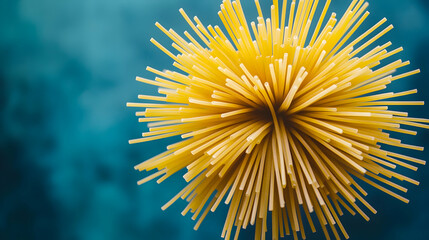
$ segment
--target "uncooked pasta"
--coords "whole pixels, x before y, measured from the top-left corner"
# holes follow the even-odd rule
[[[353,0],[343,15],[328,14],[330,0],[319,6],[319,0],[282,1],[274,0],[268,16],[264,16],[259,1],[255,0],[258,18],[248,23],[240,1],[223,0],[218,14],[224,26],[205,26],[198,17],[190,18],[182,8],[180,12],[193,31],[181,35],[156,23],[157,27],[173,41],[169,50],[154,39],[150,41],[174,61],[175,71],[146,68],[157,76],[153,80],[137,77],[137,81],[159,87],[157,96],[138,95],[145,102],[127,103],[129,107],[142,108],[136,114],[141,122],[148,123],[149,131],[129,143],[141,143],[180,135],[183,140],[168,146],[166,151],[136,166],[137,170],[151,172],[137,184],[156,179],[160,183],[183,168],[188,169],[183,178],[188,184],[162,207],[163,211],[180,198],[189,202],[181,215],[191,214],[197,230],[209,211],[214,212],[222,202],[230,206],[220,235],[226,239],[237,239],[241,229],[255,225],[255,239],[278,238],[290,235],[295,239],[307,237],[303,226],[309,226],[312,233],[321,228],[328,240],[333,236],[337,239],[349,237],[339,217],[346,211],[369,220],[368,212],[377,212],[364,198],[368,193],[358,184],[364,182],[406,203],[410,201],[396,192],[407,192],[406,188],[397,184],[395,180],[419,185],[417,181],[396,172],[397,167],[417,170],[416,164],[425,164],[425,161],[382,148],[386,146],[423,151],[422,147],[408,144],[392,137],[391,132],[415,136],[417,132],[406,127],[429,128],[429,120],[409,117],[407,112],[401,112],[391,108],[395,106],[424,105],[419,101],[405,101],[400,98],[414,94],[418,91],[385,92],[391,82],[416,74],[419,70],[397,73],[411,62],[390,59],[403,48],[391,49],[392,42],[382,43],[374,47],[384,35],[393,29],[392,25],[386,26],[385,18],[359,35],[357,31],[368,16],[368,4],[363,0]]]

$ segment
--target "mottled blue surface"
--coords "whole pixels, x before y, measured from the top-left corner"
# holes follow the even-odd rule
[[[133,166],[161,151],[175,139],[128,146],[127,139],[139,137],[145,126],[138,124],[132,109],[125,108],[125,102],[134,101],[139,93],[153,93],[156,89],[134,82],[135,76],[153,77],[144,71],[147,64],[159,69],[170,68],[172,61],[149,42],[151,36],[168,46],[169,42],[153,24],[157,21],[180,32],[190,29],[177,11],[181,6],[192,16],[197,14],[205,24],[220,24],[217,13],[221,1],[173,0],[62,0],[1,0],[0,6],[0,239],[86,239],[96,240],[121,239],[158,240],[173,239],[186,240],[199,239],[212,240],[219,239],[227,209],[224,205],[216,213],[208,216],[199,231],[193,231],[193,221],[179,214],[186,203],[180,201],[164,213],[159,208],[186,184],[179,175],[158,186],[154,181],[139,187],[135,183],[145,175],[134,171]],[[410,189],[407,196],[412,202],[407,205],[380,192],[370,190],[367,200],[380,212],[371,216],[369,224],[359,217],[344,216],[343,221],[352,239],[386,239],[397,240],[408,239],[423,240],[429,237],[429,167],[421,167],[417,173],[400,169],[404,173],[422,182],[420,187],[404,184]],[[369,8],[371,14],[364,29],[385,16],[396,27],[383,41],[392,40],[394,47],[405,46],[405,51],[399,56],[413,63],[407,69],[421,68],[422,73],[395,84],[392,89],[408,89],[419,88],[418,100],[429,100],[429,24],[429,5],[427,0],[372,0]],[[405,141],[428,147],[429,130],[422,130],[417,137]],[[411,115],[429,118],[428,107],[410,107]],[[332,10],[342,14],[349,1],[333,0]],[[250,16],[256,16],[256,10],[250,1],[242,0]],[[253,229],[242,232],[241,239],[252,239]],[[426,153],[412,153],[415,157],[429,159]],[[309,239],[320,239],[322,234],[309,234]]]

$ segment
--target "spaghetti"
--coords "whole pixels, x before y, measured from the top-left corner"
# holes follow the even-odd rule
[[[312,232],[316,231],[315,224],[319,223],[327,239],[331,236],[327,229],[328,225],[336,239],[348,235],[339,218],[343,210],[369,218],[357,202],[372,212],[377,212],[363,197],[368,194],[354,179],[359,179],[404,202],[409,200],[387,188],[404,192],[408,190],[395,183],[394,178],[418,185],[416,181],[393,171],[397,166],[418,170],[413,164],[426,164],[422,160],[383,150],[381,145],[385,145],[422,151],[422,147],[405,144],[389,135],[391,131],[415,136],[416,132],[402,126],[429,128],[429,120],[409,117],[405,112],[392,111],[390,106],[407,105],[423,105],[418,101],[401,101],[396,98],[418,93],[414,90],[397,93],[381,93],[391,82],[420,72],[417,70],[396,75],[397,70],[410,63],[399,60],[386,64],[381,64],[403,49],[388,50],[390,42],[372,49],[368,48],[392,29],[392,25],[382,28],[387,19],[382,20],[351,42],[350,38],[369,15],[365,0],[353,0],[343,16],[338,19],[335,13],[327,16],[330,0],[321,7],[321,16],[315,16],[319,0],[285,1],[273,0],[270,19],[264,17],[258,0],[254,0],[258,14],[257,22],[248,23],[239,1],[224,0],[218,13],[227,33],[219,27],[205,26],[197,17],[191,18],[180,8],[181,13],[198,38],[185,31],[184,37],[155,23],[173,42],[172,47],[180,53],[175,55],[155,40],[150,41],[171,58],[178,71],[161,71],[148,67],[147,70],[160,76],[152,80],[137,77],[137,81],[160,87],[158,96],[139,95],[139,99],[156,103],[127,103],[129,107],[144,108],[136,113],[140,122],[148,122],[149,130],[129,143],[140,143],[179,135],[185,140],[168,146],[166,151],[136,166],[139,171],[156,171],[137,183],[141,184],[157,178],[158,184],[185,167],[188,172],[183,176],[188,185],[162,207],[163,211],[181,197],[189,202],[182,215],[191,212],[198,228],[209,211],[215,211],[222,201],[230,205],[221,237],[231,239],[233,231],[237,240],[241,228],[256,224],[255,239],[265,239],[269,229],[274,240],[291,234],[298,240],[298,231],[305,238],[304,221],[308,221]]]

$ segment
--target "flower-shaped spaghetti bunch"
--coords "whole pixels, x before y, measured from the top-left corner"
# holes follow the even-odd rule
[[[403,49],[388,50],[390,42],[369,49],[377,40],[391,30],[392,26],[383,27],[385,18],[359,36],[351,38],[369,14],[364,0],[354,0],[340,19],[334,14],[326,16],[330,1],[321,6],[321,16],[315,16],[319,0],[283,1],[280,5],[277,0],[273,1],[270,18],[264,18],[259,2],[255,0],[259,16],[256,22],[248,23],[239,1],[223,0],[219,14],[225,28],[206,26],[196,17],[191,20],[181,8],[180,12],[195,33],[185,32],[183,36],[156,24],[173,42],[174,54],[152,38],[153,43],[175,61],[174,65],[179,71],[159,71],[148,66],[147,70],[160,76],[152,80],[137,77],[138,81],[159,87],[158,96],[139,95],[139,99],[148,100],[148,103],[128,103],[129,107],[145,108],[137,113],[141,122],[148,122],[150,131],[143,133],[143,137],[129,142],[138,143],[179,135],[185,140],[168,146],[166,151],[136,166],[138,170],[157,171],[138,182],[141,184],[158,177],[158,184],[185,167],[188,172],[183,176],[188,184],[161,209],[165,209],[180,198],[190,202],[181,214],[192,213],[197,229],[210,210],[214,212],[222,201],[230,205],[221,237],[228,239],[235,230],[236,239],[241,228],[256,224],[255,239],[264,239],[269,229],[273,239],[292,234],[296,240],[300,234],[305,238],[304,221],[308,222],[313,232],[318,224],[329,240],[328,226],[336,237],[349,237],[339,219],[344,210],[353,214],[357,213],[367,220],[366,210],[377,212],[363,197],[368,193],[354,180],[359,179],[404,202],[408,200],[389,189],[406,192],[405,188],[396,184],[392,179],[418,184],[418,182],[394,171],[397,166],[417,170],[413,163],[425,165],[424,161],[382,149],[380,145],[419,150],[424,148],[405,144],[389,136],[391,132],[415,135],[415,131],[404,129],[403,126],[428,128],[428,120],[408,117],[406,112],[393,111],[389,107],[397,105],[422,105],[422,102],[402,101],[398,98],[418,92],[414,90],[395,93],[382,91],[392,82],[419,72],[418,70],[395,75],[396,70],[410,64],[399,60],[391,62],[390,57]]]

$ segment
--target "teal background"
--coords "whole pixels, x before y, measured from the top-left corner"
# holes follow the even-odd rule
[[[135,183],[146,175],[134,171],[133,166],[164,150],[166,145],[177,140],[172,139],[128,146],[127,139],[138,138],[146,126],[138,123],[133,110],[125,107],[126,101],[136,101],[137,95],[154,93],[156,89],[133,81],[135,76],[154,77],[144,69],[148,65],[160,69],[172,69],[172,61],[148,41],[152,37],[169,47],[170,41],[153,25],[156,21],[181,33],[186,30],[192,32],[177,10],[183,7],[190,16],[198,15],[204,24],[220,24],[217,14],[220,1],[172,0],[68,0],[1,0],[0,8],[0,239],[67,239],[97,240],[120,239],[159,240],[172,239],[186,240],[199,239],[212,240],[219,239],[227,209],[224,205],[215,213],[208,216],[198,232],[193,231],[193,221],[179,214],[186,204],[180,201],[164,212],[159,208],[186,184],[178,174],[159,186],[154,181],[138,187]],[[342,220],[352,239],[425,240],[429,235],[429,168],[423,165],[417,173],[401,169],[399,171],[422,182],[419,187],[404,184],[410,191],[404,196],[412,200],[408,205],[370,188],[367,199],[380,213],[371,216],[369,224],[358,216],[353,217],[347,214]],[[363,29],[366,29],[385,16],[396,27],[381,43],[391,40],[394,48],[404,45],[405,51],[397,56],[412,61],[406,70],[420,68],[422,73],[393,84],[392,90],[420,89],[414,99],[429,102],[429,51],[429,2],[425,0],[371,0],[369,10],[371,14]],[[405,142],[428,146],[429,130],[421,130],[416,137],[404,138]],[[429,118],[428,107],[408,107],[409,115]],[[350,1],[333,0],[331,11],[342,14]],[[254,20],[256,9],[251,1],[242,0],[249,20]],[[241,239],[253,239],[253,229],[241,232]],[[427,160],[427,151],[423,153],[402,151]],[[308,239],[320,239],[324,236],[320,233],[308,235]],[[261,0],[266,6],[267,0]]]

